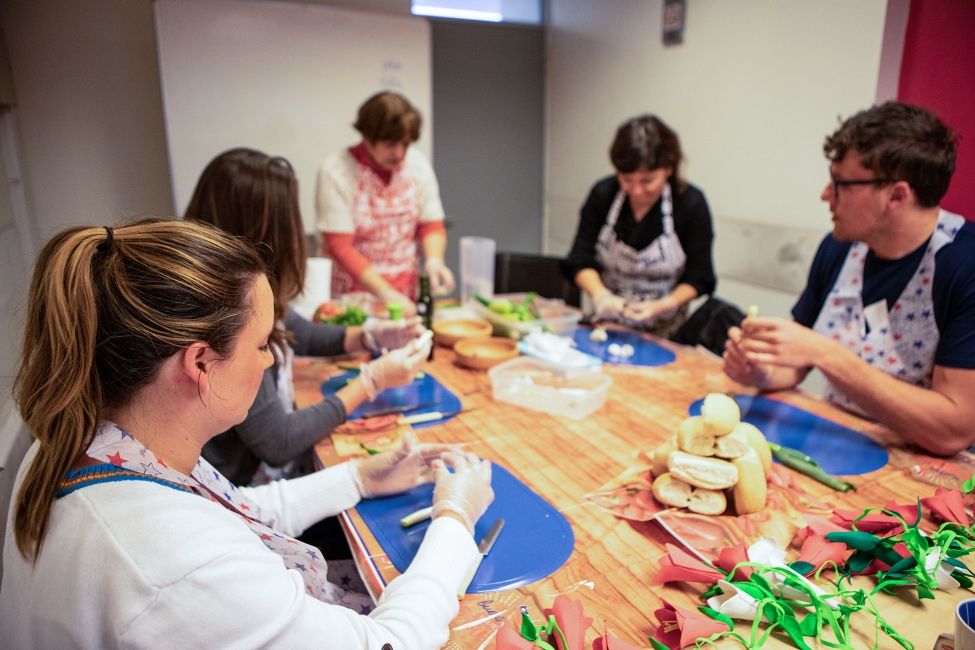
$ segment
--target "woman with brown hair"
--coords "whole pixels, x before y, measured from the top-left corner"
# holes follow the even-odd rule
[[[360,143],[330,156],[321,166],[318,177],[317,202],[318,229],[323,235],[323,251],[333,259],[332,294],[337,295],[366,290],[383,301],[403,304],[408,315],[415,313],[415,302],[418,296],[419,252],[424,257],[422,273],[428,275],[433,295],[446,295],[454,289],[454,276],[444,262],[447,238],[437,180],[431,165],[421,153],[411,146],[420,136],[421,116],[406,98],[397,93],[386,91],[375,94],[360,106],[354,128],[363,136]]]
[[[683,156],[679,140],[675,132],[656,116],[647,114],[630,119],[619,127],[610,149],[610,158],[616,173],[597,182],[592,188],[582,208],[576,237],[563,266],[567,278],[573,281],[587,294],[594,305],[596,319],[620,321],[669,338],[686,319],[688,303],[698,296],[713,293],[716,283],[711,251],[713,236],[710,212],[703,192],[681,179],[680,168]]]
[[[469,455],[407,440],[400,449],[346,463],[300,478],[255,488],[236,488],[199,455],[203,444],[244,418],[272,357],[269,344],[274,331],[274,300],[263,262],[247,242],[205,225],[186,221],[147,220],[115,228],[75,227],[56,235],[41,251],[35,268],[15,396],[22,418],[36,440],[19,469],[11,511],[13,526],[4,543],[0,628],[9,647],[101,647],[118,646],[257,647],[320,644],[338,647],[436,648],[447,640],[447,625],[457,611],[456,590],[478,555],[470,531],[491,500],[490,465]],[[326,581],[327,567],[315,550],[291,537],[317,520],[355,505],[361,498],[393,494],[428,480],[431,464],[435,472],[434,519],[410,568],[386,589],[380,606],[369,617],[332,603],[371,605]]]
[[[218,155],[203,170],[184,218],[207,222],[253,243],[266,263],[275,296],[275,320],[278,326],[273,342],[274,364],[266,371],[256,399],[245,420],[212,439],[203,450],[204,457],[237,485],[250,485],[262,462],[274,469],[298,459],[288,475],[302,474],[313,468],[310,458],[313,446],[345,420],[348,413],[384,389],[410,383],[429,351],[428,343],[413,343],[425,332],[417,318],[397,321],[369,319],[362,327],[344,327],[312,324],[287,307],[290,301],[300,293],[304,285],[306,255],[304,230],[298,203],[298,181],[288,160],[251,149],[235,148]],[[312,407],[295,410],[291,366],[294,355],[334,356],[368,350],[377,354],[387,349],[394,350],[361,367],[359,378]]]

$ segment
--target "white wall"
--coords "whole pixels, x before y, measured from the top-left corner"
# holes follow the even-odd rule
[[[804,282],[807,265],[821,236],[829,229],[829,213],[818,197],[828,175],[821,149],[823,137],[837,127],[837,120],[872,104],[876,94],[886,1],[802,0],[689,0],[683,44],[664,47],[661,34],[662,0],[549,0],[549,14],[546,115],[546,252],[565,254],[573,238],[582,201],[595,179],[612,172],[607,155],[617,125],[640,112],[655,112],[679,133],[686,154],[685,177],[705,191],[715,219],[715,253],[720,295],[743,304],[759,301],[764,313],[785,313]]]

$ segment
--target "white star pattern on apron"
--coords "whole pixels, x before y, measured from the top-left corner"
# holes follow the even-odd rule
[[[348,591],[327,581],[327,565],[318,549],[281,533],[262,523],[261,508],[246,497],[201,456],[198,460],[190,478],[168,466],[122,428],[112,422],[102,422],[87,453],[90,458],[145,475],[155,477],[186,486],[197,494],[234,513],[264,544],[268,549],[281,556],[286,568],[298,571],[304,581],[306,593],[324,602],[345,606],[365,614],[372,609],[372,600],[366,595]]]
[[[923,387],[930,387],[936,352],[940,337],[934,315],[932,292],[936,253],[945,245],[951,242],[965,221],[963,217],[942,210],[935,230],[930,239],[920,264],[888,314],[886,300],[865,309],[862,300],[863,273],[868,247],[862,241],[852,244],[839,275],[813,326],[814,330],[844,345],[869,364],[901,380]],[[825,394],[831,401],[858,414],[866,415],[855,403],[829,382]],[[880,315],[870,318],[871,312]]]
[[[662,234],[640,251],[619,240],[614,229],[627,194],[620,188],[607,215],[607,221],[600,230],[596,244],[596,260],[602,267],[601,279],[608,289],[630,302],[659,299],[669,294],[686,267],[686,255],[674,230],[672,199],[670,185],[666,182],[661,193]],[[669,317],[652,322],[647,329],[663,336],[671,334],[686,320],[687,310],[685,306]],[[643,327],[640,323],[623,320],[624,324]]]
[[[403,170],[394,173],[389,185],[385,185],[376,173],[361,163],[356,163],[356,187],[352,208],[354,227],[354,246],[373,266],[375,270],[401,292],[412,300],[416,299],[418,276],[418,252],[416,233],[420,213],[416,185],[411,175]],[[332,264],[332,295],[337,296],[364,290],[340,264]]]

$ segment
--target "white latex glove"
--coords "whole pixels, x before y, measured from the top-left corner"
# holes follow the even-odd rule
[[[389,289],[380,293],[378,297],[381,302],[387,305],[392,303],[399,304],[402,308],[402,314],[403,318],[411,318],[416,315],[416,304],[403,294],[393,289]]]
[[[452,273],[441,258],[429,258],[425,260],[424,269],[430,280],[431,291],[434,296],[442,296],[451,293],[455,287],[455,280]]]
[[[640,323],[648,325],[659,319],[673,314],[678,309],[676,301],[668,296],[657,300],[649,300],[636,302],[626,305],[623,312],[624,317],[634,322]]]
[[[365,348],[374,353],[378,353],[385,349],[394,350],[402,347],[423,334],[424,330],[421,319],[416,316],[395,321],[387,319],[368,318],[362,326],[362,342]]]
[[[350,469],[355,483],[362,497],[367,498],[396,494],[433,480],[431,463],[446,453],[457,448],[451,445],[418,443],[413,432],[409,431],[403,435],[403,442],[399,448],[350,461]]]
[[[596,320],[618,320],[622,317],[625,304],[624,298],[613,293],[607,289],[593,298],[595,310],[595,316]]]
[[[360,366],[359,378],[368,397],[371,401],[383,390],[391,387],[407,385],[412,382],[420,365],[428,358],[433,339],[433,333],[429,330],[424,330],[420,337],[416,338],[403,347],[386,353],[374,360]]]
[[[475,524],[495,498],[491,483],[491,463],[485,460],[481,460],[472,452],[450,451],[443,454],[441,459],[432,461],[436,483],[433,494],[433,504],[432,517],[436,517],[447,511],[454,513],[464,521],[469,531],[473,534]],[[452,473],[447,469],[448,465],[454,469]]]

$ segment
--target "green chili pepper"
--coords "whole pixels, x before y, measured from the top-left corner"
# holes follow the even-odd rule
[[[783,464],[824,484],[838,491],[845,492],[856,488],[853,484],[829,474],[813,459],[800,451],[769,442],[769,446],[776,459]]]

